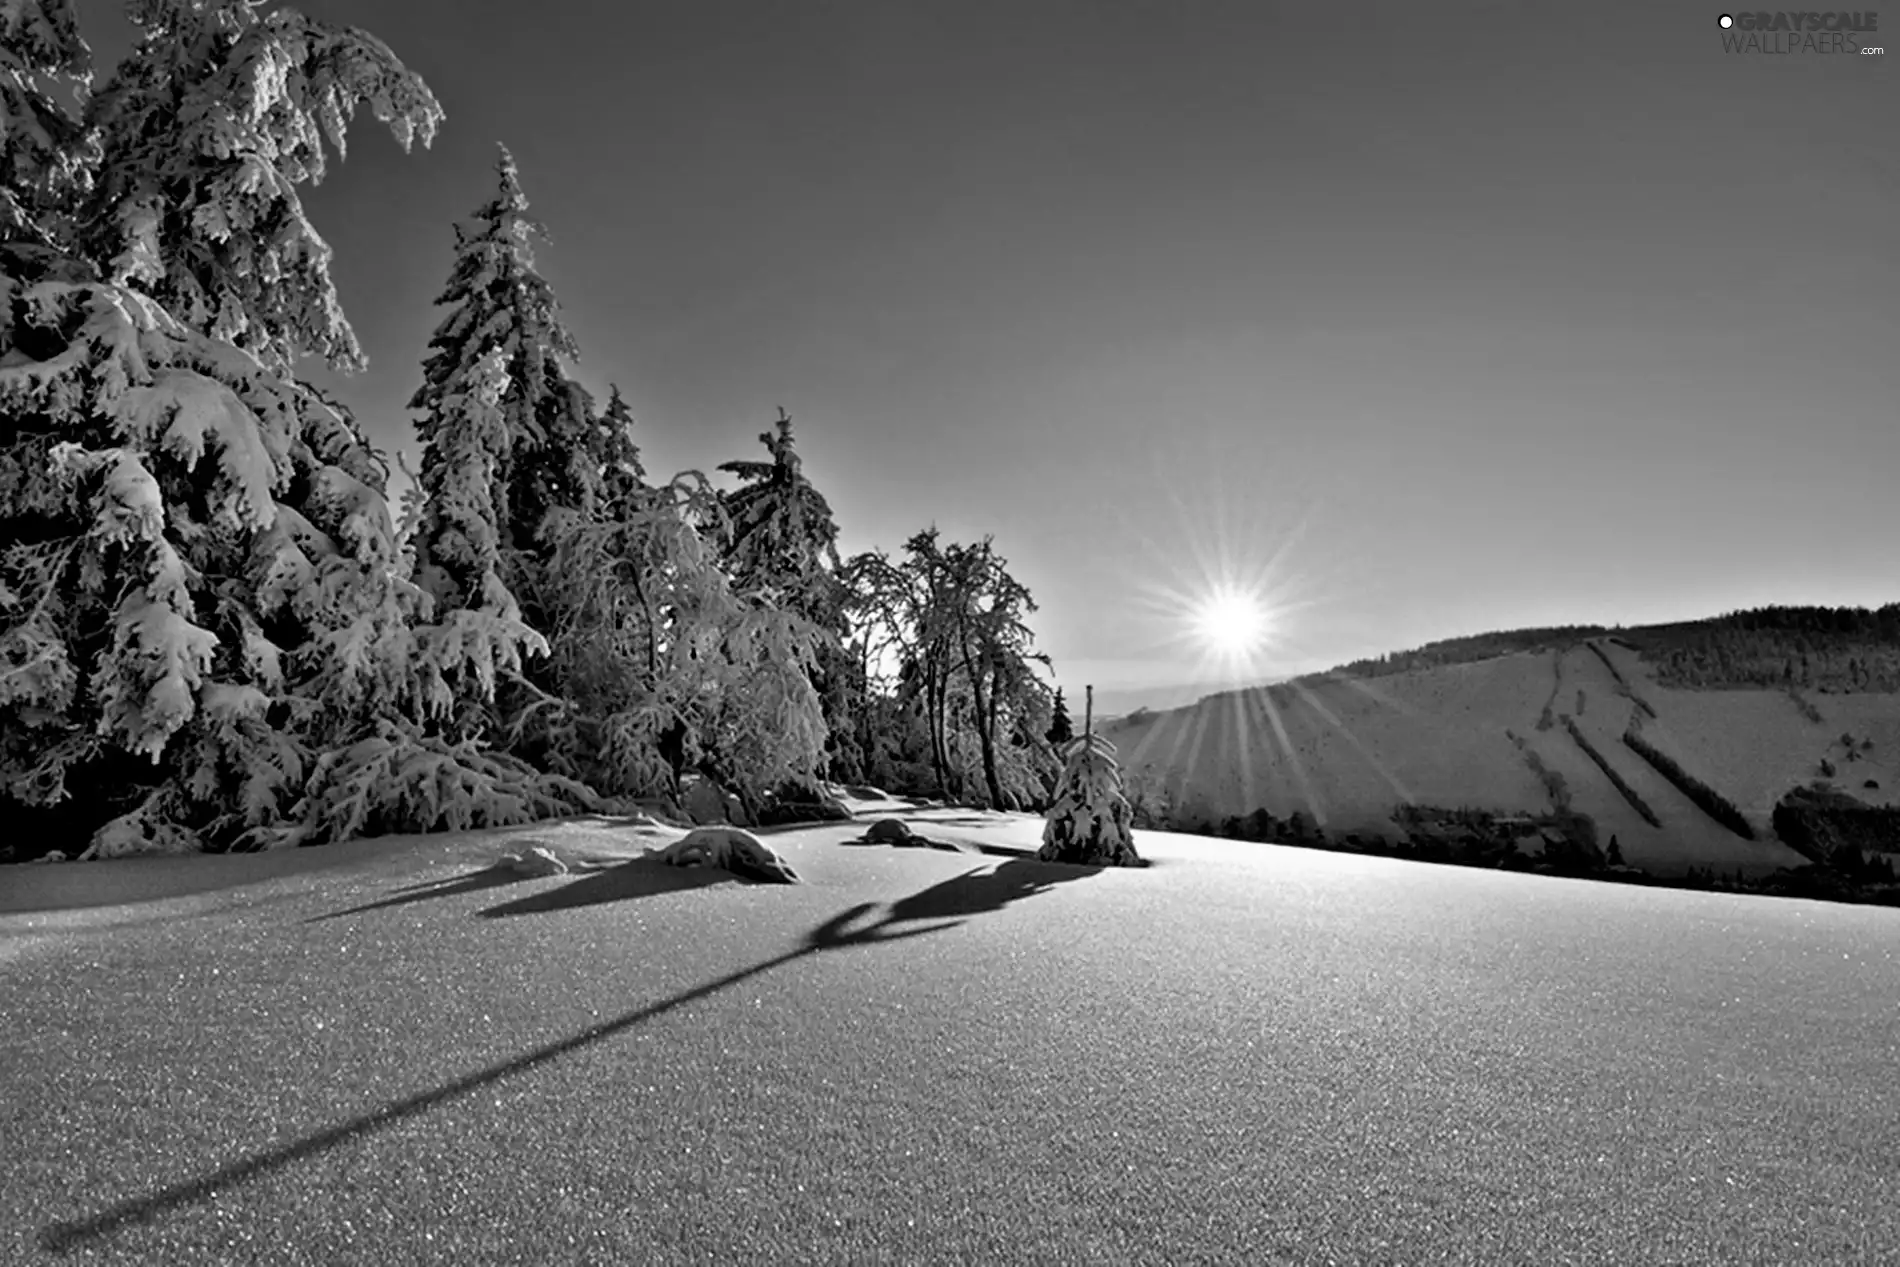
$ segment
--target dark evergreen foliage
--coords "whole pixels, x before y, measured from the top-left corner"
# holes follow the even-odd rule
[[[1051,725],[1044,736],[1051,745],[1061,745],[1074,738],[1073,724],[1068,712],[1062,688],[1058,687],[1055,693]]]
[[[1418,648],[1351,662],[1321,674],[1311,675],[1303,681],[1315,681],[1330,677],[1370,678],[1425,669],[1471,663],[1501,656],[1570,645],[1585,638],[1606,633],[1602,626],[1561,626],[1498,632],[1436,641]]]
[[[1794,685],[1829,691],[1900,691],[1900,602],[1878,608],[1768,607],[1726,614],[1709,620],[1610,631],[1601,626],[1565,626],[1504,631],[1438,641],[1410,650],[1351,662],[1303,680],[1314,681],[1330,677],[1368,678],[1480,661],[1504,655],[1572,646],[1600,636],[1641,654],[1657,668],[1660,686],[1709,688]],[[1632,695],[1638,706],[1652,712],[1645,701]]]
[[[1658,748],[1633,727],[1623,735],[1623,743],[1653,767],[1713,819],[1744,839],[1756,839],[1753,828],[1735,805],[1712,788],[1687,772],[1674,759]]]
[[[1710,620],[1629,630],[1625,634],[1656,668],[1659,685],[1682,688],[1797,687],[1829,692],[1865,691],[1882,692],[1900,691],[1900,602],[1876,609],[1773,606],[1731,613]]]
[[[1571,717],[1565,714],[1563,721],[1572,738],[1585,753],[1602,771],[1628,804],[1651,826],[1660,827],[1661,823],[1656,814],[1588,738]]]
[[[1878,852],[1900,852],[1900,808],[1869,805],[1848,794],[1811,788],[1796,788],[1783,797],[1774,808],[1772,821],[1776,835],[1788,846],[1817,862],[1827,862],[1842,848]]]

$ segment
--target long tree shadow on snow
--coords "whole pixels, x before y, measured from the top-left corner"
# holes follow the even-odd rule
[[[719,869],[673,867],[636,857],[622,863],[568,859],[572,883],[480,911],[484,918],[558,910],[708,886],[741,878]],[[309,918],[304,923],[315,923],[543,878],[516,871],[503,861],[482,869],[447,878],[425,881],[394,890],[389,897]],[[519,843],[523,849],[546,843],[529,837]]]
[[[498,887],[522,881],[529,877],[497,865],[456,876],[413,884],[397,890],[387,898],[309,918],[303,922],[310,924],[447,897]]]
[[[596,872],[562,886],[532,894],[482,910],[479,916],[489,919],[562,910],[591,905],[624,901],[663,893],[702,888],[729,882],[743,883],[742,878],[722,869],[707,867],[678,867],[639,858]]]
[[[1034,859],[1016,857],[991,869],[977,868],[895,902],[881,921],[866,928],[865,933],[908,922],[972,916],[1001,909],[1013,902],[1049,891],[1061,882],[1098,874],[1101,867],[1042,862]]]
[[[543,1065],[784,964],[820,952],[899,941],[959,927],[969,917],[1002,909],[1011,903],[1049,891],[1060,882],[1098,874],[1101,868],[1015,859],[987,871],[980,868],[939,883],[893,903],[879,920],[860,924],[878,905],[870,902],[853,906],[810,931],[796,948],[752,966],[591,1027],[513,1059],[391,1104],[299,1140],[242,1158],[211,1173],[176,1183],[146,1196],[127,1199],[86,1218],[57,1222],[40,1233],[41,1247],[53,1253],[68,1254],[105,1239],[127,1227],[154,1222],[169,1212],[208,1201],[238,1186],[279,1171]],[[921,927],[900,927],[925,920],[936,921]]]
[[[917,834],[898,842],[873,840],[863,836],[846,839],[837,843],[846,846],[909,849],[925,848],[951,852],[1000,857],[1035,862],[1039,852],[1039,848],[1006,845],[975,839],[956,840]],[[1072,866],[1068,870],[1078,869]]]

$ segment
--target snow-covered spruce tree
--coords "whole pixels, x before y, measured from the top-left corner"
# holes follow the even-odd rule
[[[535,269],[532,243],[546,231],[530,217],[517,166],[507,148],[499,148],[497,195],[478,209],[469,225],[456,227],[456,255],[447,286],[436,302],[450,310],[435,331],[423,367],[424,381],[408,405],[423,416],[418,423],[426,468],[433,443],[455,416],[445,405],[468,375],[494,353],[508,382],[498,404],[506,445],[498,455],[498,521],[505,579],[515,585],[527,578],[513,574],[534,554],[547,513],[557,507],[583,509],[598,494],[607,436],[585,391],[567,375],[568,364],[578,359],[578,346],[562,321],[554,291]],[[430,552],[435,531],[426,519],[418,540],[419,567]],[[473,601],[469,595],[444,594],[445,602]]]
[[[853,719],[863,704],[850,693],[854,679],[844,641],[848,634],[847,595],[837,544],[839,532],[827,500],[805,475],[795,443],[791,420],[782,408],[774,430],[758,437],[770,455],[770,461],[731,461],[718,469],[739,477],[742,485],[722,498],[729,526],[724,557],[738,595],[758,598],[810,623],[817,638],[812,687],[817,691],[826,732],[826,771],[832,778],[859,779],[862,763],[853,732]]]
[[[1055,693],[1050,726],[1046,733],[1046,738],[1050,743],[1058,746],[1067,744],[1074,736],[1072,721],[1069,715],[1061,688],[1057,688]]]
[[[373,38],[232,2],[148,2],[133,9],[144,35],[124,70],[92,104],[100,144],[92,196],[72,181],[71,238],[37,220],[42,259],[24,266],[17,248],[34,227],[8,228],[0,361],[0,795],[16,808],[77,807],[65,825],[92,835],[91,854],[282,845],[356,833],[502,820],[547,811],[553,799],[522,770],[423,739],[411,719],[441,705],[437,677],[476,652],[418,646],[410,626],[422,596],[399,578],[383,468],[348,413],[288,374],[297,356],[314,352],[346,366],[359,357],[327,276],[328,252],[304,218],[295,185],[321,173],[323,136],[338,145],[355,106],[367,101],[403,140],[430,136],[441,112],[422,84]],[[57,130],[12,125],[56,110],[34,74],[61,65],[34,41],[72,28],[68,4],[0,8],[7,62],[9,172],[46,171],[19,147],[52,144]]]
[[[843,606],[835,573],[843,567],[837,552],[838,529],[827,501],[805,476],[792,432],[792,421],[782,408],[774,430],[758,436],[770,455],[770,461],[730,461],[718,468],[741,479],[740,487],[722,497],[730,525],[726,557],[735,585],[744,593],[772,589],[813,619],[828,620]]]
[[[611,384],[608,407],[595,425],[601,469],[600,499],[609,506],[630,498],[637,499],[647,493],[646,474],[634,430],[635,423],[631,412],[617,384]]]
[[[492,652],[466,659],[462,668],[432,681],[439,706],[431,714],[443,732],[461,739],[479,736],[487,727],[486,707],[496,697],[496,669],[519,673],[522,653],[546,655],[546,638],[523,622],[516,599],[503,578],[504,567],[502,474],[511,448],[502,404],[510,385],[502,349],[496,349],[444,378],[435,400],[436,409],[424,421],[424,456],[419,481],[423,502],[414,544],[413,580],[432,601],[434,620],[421,637],[443,647],[483,646]]]
[[[426,499],[411,543],[416,581],[435,599],[438,619],[446,627],[484,621],[494,632],[511,631],[517,645],[545,657],[547,646],[538,633],[555,621],[548,590],[559,583],[546,571],[554,547],[541,534],[552,509],[589,510],[600,497],[612,428],[597,418],[586,392],[566,375],[566,363],[578,357],[577,345],[563,324],[551,286],[535,271],[532,244],[543,229],[529,217],[516,163],[504,146],[499,153],[497,194],[456,230],[456,253],[448,284],[436,302],[450,309],[431,339],[421,386],[410,401],[423,451],[419,480]],[[511,663],[504,678],[465,678],[455,683],[457,736],[475,736],[501,722],[508,745],[529,751],[544,745],[527,732],[547,719],[540,701],[560,691],[558,675],[545,659]]]
[[[1133,844],[1132,809],[1122,793],[1122,776],[1113,743],[1089,729],[1062,748],[1064,767],[1053,805],[1047,813],[1040,860],[1088,865],[1145,866]]]

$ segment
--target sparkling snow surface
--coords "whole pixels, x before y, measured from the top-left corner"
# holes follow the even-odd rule
[[[1676,1263],[1891,1261],[1900,1256],[1899,911],[1615,886],[1138,832],[1150,869],[1097,871],[1032,862],[1038,820],[883,805],[853,824],[762,833],[805,880],[779,887],[624,860],[666,834],[590,821],[339,848],[330,865],[223,889],[125,907],[0,916],[0,1260],[153,1263],[1273,1262]],[[875,817],[893,812],[969,853],[848,843]],[[483,868],[532,844],[604,869],[513,881]],[[7,869],[27,885],[156,864],[118,862]]]

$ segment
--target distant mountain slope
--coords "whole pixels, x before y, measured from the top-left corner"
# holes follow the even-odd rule
[[[1106,721],[1141,711],[1154,711],[1188,706],[1213,693],[1237,687],[1242,683],[1225,683],[1186,682],[1137,688],[1096,687],[1094,693],[1095,714],[1098,719]],[[1075,721],[1080,722],[1079,702],[1083,697],[1082,686],[1065,683],[1069,698],[1076,703]]]
[[[1629,863],[1665,875],[1696,867],[1756,874],[1805,861],[1773,835],[1775,802],[1794,788],[1822,780],[1871,804],[1900,804],[1900,604],[1876,612],[1781,608],[1703,622],[1610,632],[1593,627],[1520,631],[1454,640],[1270,687],[1230,692],[1169,712],[1120,719],[1107,726],[1131,778],[1165,790],[1178,822],[1210,823],[1265,807],[1282,816],[1301,809],[1331,831],[1392,831],[1392,813],[1402,803],[1536,815],[1567,808],[1592,816],[1604,841],[1615,834]]]

